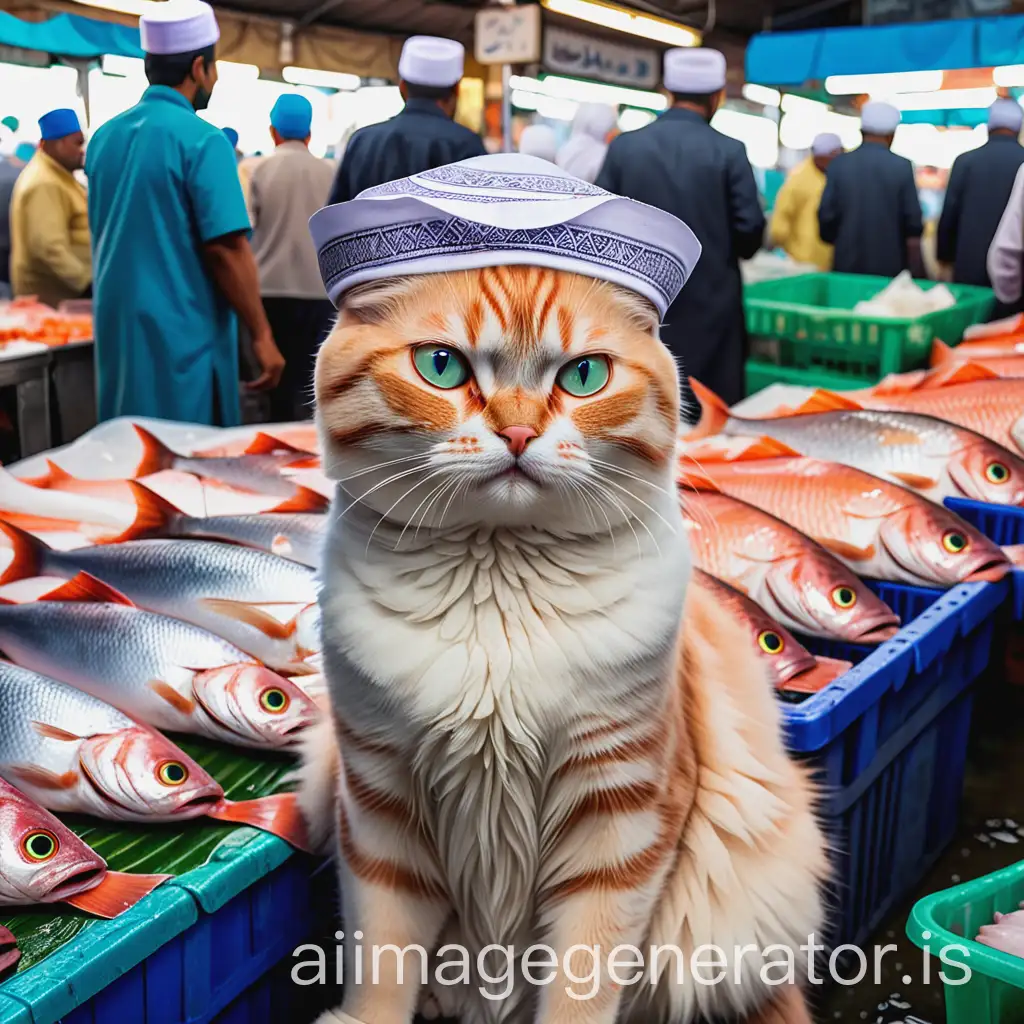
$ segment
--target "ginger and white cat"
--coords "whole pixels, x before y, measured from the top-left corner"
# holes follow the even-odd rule
[[[345,932],[363,947],[464,945],[473,959],[488,944],[549,947],[560,965],[547,985],[530,984],[521,968],[509,997],[498,1001],[480,980],[421,992],[418,962],[410,960],[400,983],[393,956],[383,957],[375,983],[347,984],[342,1007],[323,1021],[410,1024],[418,1005],[460,1016],[463,1024],[687,1024],[698,1019],[797,1024],[810,1021],[799,987],[765,983],[761,951],[779,942],[797,951],[823,923],[818,887],[827,870],[808,779],[785,755],[773,695],[740,627],[694,587],[683,617],[690,562],[673,480],[679,397],[675,364],[658,339],[657,314],[643,299],[606,283],[554,270],[518,266],[410,277],[350,292],[317,364],[318,413],[326,469],[338,483],[324,572],[324,660],[334,714],[306,743],[301,800],[311,829],[337,842]],[[596,993],[564,972],[585,978],[594,957],[572,947],[676,946],[685,958],[707,943],[726,952],[727,980],[702,986],[668,954],[639,984],[616,985],[605,970]],[[353,978],[355,945],[346,949],[346,975]]]

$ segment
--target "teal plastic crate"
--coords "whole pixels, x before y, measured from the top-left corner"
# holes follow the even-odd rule
[[[786,368],[821,369],[874,382],[887,374],[926,366],[933,340],[937,338],[951,345],[958,344],[968,326],[988,319],[995,299],[991,289],[956,284],[947,285],[957,301],[955,306],[916,318],[887,318],[866,316],[852,311],[860,301],[872,298],[891,282],[888,278],[854,274],[817,273],[755,283],[746,287],[744,299],[748,332],[751,336],[775,339],[773,361]],[[934,282],[918,281],[925,291],[935,286]]]
[[[1023,862],[975,880],[926,897],[914,906],[906,928],[909,938],[922,949],[929,948],[934,956],[941,948],[959,944],[967,950],[966,955],[957,951],[954,958],[970,967],[971,977],[962,985],[944,984],[947,1024],[1020,1024],[1024,1019],[1024,960],[973,941],[982,925],[992,923],[994,912],[1006,913],[1017,909],[1024,897],[1024,866]],[[960,980],[963,972],[949,968],[953,980]],[[933,964],[936,974],[942,965]]]

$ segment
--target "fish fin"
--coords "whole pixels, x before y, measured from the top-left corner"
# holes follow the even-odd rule
[[[47,473],[38,477],[25,477],[19,478],[21,482],[42,489],[48,489],[58,482],[66,480],[73,479],[71,475],[64,470],[50,459],[46,459]]]
[[[177,455],[153,434],[137,424],[132,425],[142,444],[143,453],[134,473],[134,477],[142,477],[172,468]]]
[[[31,724],[35,731],[42,737],[56,740],[64,742],[77,742],[81,740],[81,736],[55,726],[42,722],[32,720]]]
[[[294,495],[267,511],[275,513],[310,512],[320,512],[329,508],[330,500],[312,489],[301,485],[296,485],[296,490]]]
[[[937,371],[923,380],[920,386],[920,390],[931,390],[956,384],[970,383],[985,380],[999,379],[999,375],[979,363],[969,361],[955,363]]]
[[[740,451],[729,455],[726,460],[730,462],[758,461],[766,459],[788,457],[801,457],[801,453],[780,441],[768,436],[761,436]]]
[[[283,623],[257,606],[243,602],[216,598],[201,599],[201,604],[213,612],[240,621],[257,629],[272,639],[286,639],[292,636],[296,630],[297,620]]]
[[[293,545],[287,536],[283,534],[277,534],[273,539],[271,545],[271,550],[273,554],[283,557],[289,557],[293,552]]]
[[[870,544],[865,547],[859,547],[849,542],[835,538],[817,536],[813,538],[822,546],[839,557],[852,561],[867,561],[875,555],[875,546]]]
[[[165,874],[131,874],[108,870],[98,884],[87,891],[65,898],[62,902],[100,918],[111,919],[129,909],[164,882],[174,876]]]
[[[277,438],[261,430],[254,437],[245,450],[244,454],[255,455],[263,455],[275,453],[292,452],[308,456],[312,453]]]
[[[698,423],[683,439],[688,441],[697,440],[720,433],[727,423],[730,417],[729,407],[719,396],[695,379],[690,377],[690,386],[700,405],[701,415]]]
[[[285,468],[289,470],[314,469],[321,469],[322,462],[320,456],[306,453],[303,453],[301,457],[294,461],[288,463]]]
[[[31,534],[0,518],[0,531],[9,541],[13,556],[10,562],[0,575],[0,585],[45,574],[41,571],[44,565],[46,553],[50,550],[46,544]]]
[[[817,657],[815,666],[785,681],[779,688],[785,691],[809,694],[817,693],[852,668],[852,663],[832,658]]]
[[[38,598],[38,601],[94,603],[112,603],[135,607],[134,603],[120,592],[85,572],[79,572],[76,576]]]
[[[249,825],[278,836],[297,848],[307,852],[314,852],[306,828],[295,793],[283,793],[245,801],[236,802],[224,799],[209,812],[208,816],[216,820]]]
[[[892,373],[883,378],[879,383],[869,390],[871,397],[875,398],[906,394],[919,388],[931,371],[923,370],[918,370],[901,373]]]
[[[839,393],[818,388],[805,401],[793,410],[792,415],[806,415],[839,411],[855,411],[862,410],[863,406],[854,400]]]
[[[152,680],[148,685],[153,692],[180,713],[190,716],[195,710],[195,703],[181,694],[167,683],[161,680]]]
[[[708,476],[700,472],[699,467],[695,469],[681,469],[677,472],[676,479],[677,488],[683,492],[679,499],[685,503],[685,494],[686,490],[721,493],[721,488]]]
[[[930,366],[935,367],[940,366],[955,358],[952,347],[948,345],[939,338],[935,338],[932,343],[929,362]]]
[[[37,765],[13,765],[10,770],[12,775],[29,785],[36,788],[53,791],[66,790],[74,788],[79,780],[78,772],[70,770],[61,775]]]
[[[892,471],[888,474],[907,487],[916,490],[926,490],[935,486],[939,482],[935,479],[924,475],[903,471]]]
[[[157,535],[166,530],[172,521],[181,517],[185,514],[178,508],[146,486],[136,481],[129,481],[128,485],[134,498],[136,506],[136,515],[132,523],[124,533],[115,539],[118,541],[125,541],[150,535]]]

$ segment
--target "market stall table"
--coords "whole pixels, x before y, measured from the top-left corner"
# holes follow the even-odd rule
[[[21,451],[24,456],[32,455],[47,449],[52,445],[50,417],[49,372],[51,357],[49,350],[35,351],[9,358],[0,358],[0,389],[11,387],[16,390],[16,423]]]

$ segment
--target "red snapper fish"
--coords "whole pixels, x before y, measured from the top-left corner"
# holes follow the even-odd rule
[[[163,874],[131,874],[109,871],[105,861],[54,816],[0,777],[0,906],[48,904],[62,902],[100,917],[112,918],[129,908],[171,876]]]
[[[0,978],[17,965],[20,958],[20,952],[17,947],[15,936],[5,927],[0,924]]]

